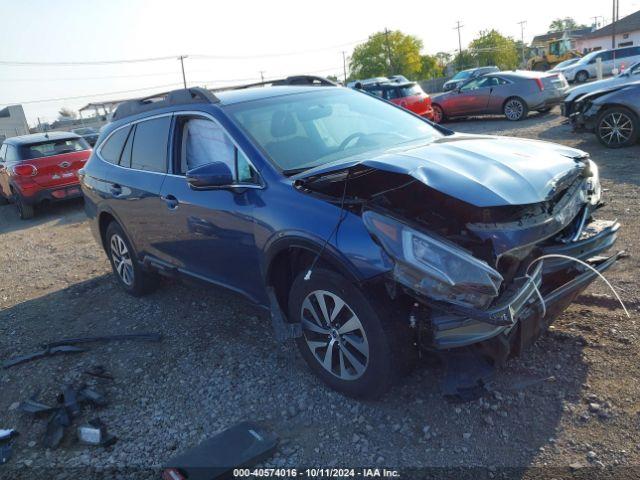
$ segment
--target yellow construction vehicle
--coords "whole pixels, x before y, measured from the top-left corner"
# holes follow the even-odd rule
[[[563,38],[550,40],[543,46],[533,48],[534,53],[534,57],[530,58],[527,65],[529,70],[544,71],[551,69],[561,62],[575,58],[580,58],[582,55],[577,51],[573,47],[571,39],[563,35]]]

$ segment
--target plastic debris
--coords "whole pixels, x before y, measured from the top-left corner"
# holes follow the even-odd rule
[[[103,446],[104,447],[112,445],[117,441],[118,438],[108,433],[106,425],[98,418],[92,420],[85,425],[78,427],[77,431],[77,435],[80,442],[87,445]]]

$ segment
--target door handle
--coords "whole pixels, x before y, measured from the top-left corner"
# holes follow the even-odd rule
[[[179,204],[179,203],[178,199],[174,196],[170,194],[165,196],[161,196],[161,199],[167,204],[167,208],[171,209],[169,210],[174,210],[178,208]]]
[[[121,195],[122,191],[122,187],[120,185],[116,184],[112,184],[110,188],[110,191],[112,195],[117,196]]]

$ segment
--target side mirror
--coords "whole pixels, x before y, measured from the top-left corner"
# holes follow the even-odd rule
[[[224,188],[233,185],[234,181],[232,172],[226,164],[221,162],[215,162],[197,167],[188,171],[186,175],[186,178],[191,187],[195,189],[209,189]]]

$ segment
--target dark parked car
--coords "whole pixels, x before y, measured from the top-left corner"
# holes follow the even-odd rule
[[[0,203],[13,202],[20,219],[31,219],[34,215],[36,206],[40,204],[65,200],[82,196],[77,173],[85,164],[91,153],[91,148],[83,138],[71,132],[50,132],[43,134],[34,134],[8,138],[0,148]]]
[[[90,127],[82,127],[73,130],[73,132],[81,136],[92,146],[94,146],[99,136],[99,132],[95,129]]]
[[[539,141],[456,134],[389,103],[354,89],[330,86],[279,86],[239,89],[213,93],[199,89],[179,90],[160,97],[120,104],[83,172],[82,184],[93,232],[108,256],[119,284],[132,295],[141,295],[157,286],[157,275],[183,276],[232,289],[271,314],[274,323],[295,338],[308,366],[331,387],[354,396],[375,396],[386,390],[397,377],[410,369],[419,348],[440,351],[471,346],[498,364],[528,346],[596,275],[565,258],[539,259],[540,255],[563,254],[581,258],[603,272],[620,256],[596,257],[614,244],[619,226],[615,221],[593,220],[601,194],[597,167],[583,151]]]
[[[469,81],[453,91],[433,96],[432,103],[434,114],[434,121],[438,123],[452,117],[491,114],[504,114],[507,119],[517,121],[525,118],[530,110],[544,112],[561,103],[569,87],[564,77],[560,74],[552,74],[529,71],[514,71],[487,74],[481,77]]]
[[[640,81],[628,84],[618,85],[584,95],[579,100],[575,102],[574,111],[570,118],[575,130],[584,130],[594,132],[600,142],[610,148],[628,147],[637,143],[640,130]]]
[[[570,117],[573,112],[574,104],[585,95],[595,92],[609,89],[615,87],[640,81],[640,61],[616,76],[597,81],[595,81],[577,86],[570,89],[565,97],[561,106],[563,116]]]
[[[486,67],[481,67],[463,70],[455,74],[451,79],[444,83],[443,90],[445,92],[457,89],[463,84],[473,79],[489,73],[499,72],[501,70],[496,66],[488,66]]]

